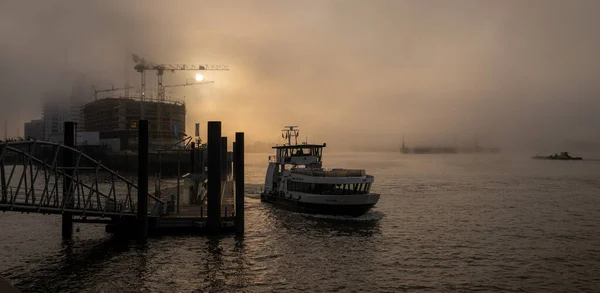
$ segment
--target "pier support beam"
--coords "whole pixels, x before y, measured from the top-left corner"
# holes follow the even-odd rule
[[[220,215],[221,208],[220,204],[221,188],[221,121],[210,121],[208,124],[208,190],[208,206],[207,217],[208,215],[207,223],[209,232],[215,234],[219,233],[221,224]]]
[[[64,172],[63,183],[63,203],[66,208],[73,208],[73,187],[72,181],[74,162],[74,155],[72,151],[64,148],[63,161]],[[75,123],[67,120],[64,124],[64,137],[63,142],[65,146],[75,148]],[[64,212],[62,215],[62,235],[63,239],[69,239],[72,237],[73,229],[73,218],[71,212]]]
[[[179,215],[180,211],[180,188],[181,168],[181,150],[178,150],[177,155],[177,182],[176,191],[177,195],[176,204],[176,214]]]
[[[199,167],[200,168],[198,171],[199,174],[203,174],[205,172],[206,168],[205,169],[206,165],[205,156],[206,148],[204,147],[199,143],[198,145]]]
[[[148,234],[148,204],[147,200],[148,194],[148,153],[149,149],[148,126],[148,120],[140,120],[138,126],[139,126],[138,143],[138,185],[137,208],[137,239],[140,241],[145,242]]]
[[[190,144],[190,173],[193,174],[194,174],[196,170],[195,169],[195,150],[196,150],[195,146],[195,142],[192,141]]]
[[[4,158],[2,157],[2,153],[7,150],[5,149],[6,145],[2,145],[0,149],[0,179],[2,191],[2,198],[0,199],[0,203],[7,203],[8,197],[8,192],[7,188],[9,184],[6,179],[5,168]],[[8,143],[6,141],[2,143],[4,144]]]
[[[234,149],[233,151],[234,155],[234,160],[235,192],[235,217],[236,215],[235,224],[235,229],[237,234],[243,234],[245,226],[244,221],[244,186],[245,182],[244,177],[244,168],[245,164],[244,159],[244,132],[236,132],[235,136]]]

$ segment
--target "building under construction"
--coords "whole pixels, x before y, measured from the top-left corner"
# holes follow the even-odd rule
[[[130,98],[103,98],[91,102],[83,106],[83,118],[86,131],[97,131],[101,141],[112,146],[113,150],[132,150],[137,148],[137,123],[142,118],[149,120],[149,138],[151,145],[151,149],[156,149],[171,145],[182,139],[185,135],[185,117],[186,111],[184,103],[173,101],[142,100]]]

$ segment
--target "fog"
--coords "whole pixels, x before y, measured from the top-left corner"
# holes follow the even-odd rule
[[[41,98],[52,92],[70,92],[74,84],[86,89],[92,84],[102,87],[121,86],[128,77],[132,86],[139,86],[139,74],[133,70],[132,52],[156,63],[202,63],[228,65],[230,72],[204,72],[216,84],[172,90],[172,98],[184,99],[188,107],[187,128],[191,131],[194,122],[201,122],[205,133],[206,121],[222,119],[225,135],[232,136],[234,131],[245,131],[249,144],[282,142],[279,131],[283,125],[300,125],[302,138],[312,142],[326,142],[335,149],[396,149],[404,136],[407,144],[449,144],[454,140],[477,141],[482,145],[521,149],[565,147],[597,148],[600,144],[599,122],[600,96],[600,34],[599,1],[526,0],[512,1],[402,1],[322,0],[290,1],[4,1],[0,12],[0,117],[8,121],[8,135],[14,137],[25,121],[40,117]],[[178,83],[193,78],[194,71],[165,74],[165,83]],[[148,72],[148,84],[155,85],[155,74]]]

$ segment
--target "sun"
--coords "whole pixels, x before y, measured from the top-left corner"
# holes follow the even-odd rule
[[[196,81],[201,81],[205,78],[204,77],[203,75],[198,73],[195,77]]]

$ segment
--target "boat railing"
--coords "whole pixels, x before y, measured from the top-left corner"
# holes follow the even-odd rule
[[[302,174],[311,176],[322,177],[362,177],[366,176],[365,170],[359,169],[324,169],[318,170],[296,169],[292,169],[292,173]]]

